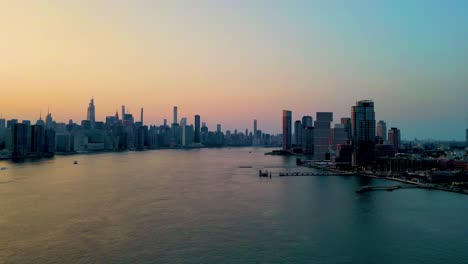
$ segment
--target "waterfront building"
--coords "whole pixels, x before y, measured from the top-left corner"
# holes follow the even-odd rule
[[[185,147],[193,145],[194,131],[193,125],[185,125],[181,128],[183,128],[182,133],[182,145]]]
[[[303,136],[302,135],[302,131],[303,129],[302,124],[300,120],[298,120],[294,122],[294,143],[296,147],[302,147],[302,140]]]
[[[376,131],[375,117],[374,106],[374,102],[370,100],[357,101],[355,106],[352,106],[351,111],[352,132],[354,148],[354,165],[363,166],[369,165],[373,162],[374,158],[374,150]]]
[[[390,143],[395,151],[398,151],[399,147],[401,143],[401,137],[400,130],[394,127],[392,127],[388,132],[388,139]]]
[[[195,115],[194,120],[195,125],[194,132],[194,143],[200,143],[201,141],[200,135],[201,131],[200,122],[201,120],[200,115]]]
[[[87,112],[87,120],[90,121],[92,129],[94,127],[95,119],[95,113],[94,98],[92,98],[89,104]],[[46,124],[47,126],[47,123]]]
[[[380,120],[377,125],[377,136],[382,139],[383,139],[384,142],[387,141],[387,132],[386,123],[384,121]]]
[[[40,125],[35,125],[31,126],[31,152],[34,154],[39,155],[43,152],[44,146],[45,137],[44,126]]]
[[[56,134],[56,151],[61,152],[73,152],[74,150],[74,135],[70,133],[60,133]]]
[[[333,112],[316,112],[316,119],[314,127],[314,159],[319,160],[329,160],[329,139],[330,135],[331,123],[333,120]]]
[[[309,155],[314,155],[314,127],[310,126],[303,128],[303,150],[304,154]]]
[[[222,133],[221,126],[221,124],[217,124],[217,128],[216,132],[218,133]]]
[[[46,118],[45,124],[46,128],[53,128],[54,121],[53,120],[52,116],[50,112],[48,112]]]
[[[12,130],[12,134],[13,138],[12,143],[13,141],[13,157],[22,157],[26,155],[28,151],[27,148],[27,132],[26,125],[19,123],[13,125]]]
[[[283,133],[282,146],[283,151],[289,150],[292,146],[292,112],[288,110],[283,110],[283,119],[282,117],[283,123],[282,129]]]
[[[0,118],[0,130],[6,128],[6,122],[5,118]]]

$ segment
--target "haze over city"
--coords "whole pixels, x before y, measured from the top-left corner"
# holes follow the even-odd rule
[[[336,117],[349,116],[351,103],[363,99],[375,100],[376,118],[401,129],[403,138],[465,139],[468,80],[464,63],[468,60],[467,3],[463,1],[380,1],[341,2],[338,6],[331,1],[53,1],[43,4],[31,1],[5,1],[0,4],[0,27],[4,41],[0,41],[0,81],[2,104],[0,111],[4,117],[35,120],[49,108],[55,119],[62,121],[85,119],[87,103],[93,95],[96,101],[96,119],[102,120],[125,104],[134,115],[144,106],[146,121],[151,124],[161,124],[164,118],[171,118],[172,105],[178,105],[183,116],[191,117],[199,113],[211,128],[221,122],[226,129],[250,128],[252,119],[257,119],[264,130],[273,133],[281,133],[279,118],[282,109],[293,110],[293,120],[320,111],[333,111]]]

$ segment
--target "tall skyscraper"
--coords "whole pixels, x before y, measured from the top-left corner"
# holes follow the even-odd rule
[[[394,127],[392,127],[388,132],[388,139],[390,143],[393,147],[395,151],[398,151],[399,147],[401,143],[401,137],[400,130]]]
[[[122,108],[122,114],[121,112],[122,120],[123,122],[126,113],[125,109],[125,105],[122,105],[121,110]]]
[[[354,165],[364,166],[368,165],[372,163],[374,159],[374,145],[376,133],[376,125],[374,107],[374,102],[370,100],[357,101],[355,106],[352,106],[351,110],[352,132],[354,148]]]
[[[302,129],[303,131],[302,123],[300,120],[296,120],[294,124],[294,142],[297,147],[302,147]]]
[[[283,114],[282,118],[283,124],[282,128],[283,132],[282,139],[282,149],[285,151],[291,148],[292,146],[292,112],[288,110],[283,110]]]
[[[257,120],[254,120],[253,127],[254,125],[253,129],[254,133],[254,137],[257,137]]]
[[[217,132],[220,133],[222,132],[221,125],[222,124],[217,124]]]
[[[91,122],[91,127],[94,127],[95,119],[95,113],[94,98],[92,98],[89,104],[87,112],[87,120]]]
[[[384,121],[380,120],[377,125],[377,136],[383,139],[385,143],[386,140],[387,142],[387,132],[386,123]]]
[[[314,129],[314,159],[319,160],[327,160],[327,153],[329,153],[329,139],[330,135],[331,123],[333,120],[333,112],[316,112],[316,119]]]
[[[2,129],[6,128],[6,122],[5,118],[0,118],[0,129]]]
[[[195,115],[194,120],[195,125],[194,138],[194,142],[196,143],[200,143],[201,141],[200,135],[201,131],[200,122],[201,120],[200,115]]]
[[[173,124],[177,124],[178,116],[178,108],[179,107],[175,106],[173,108]]]
[[[341,118],[341,125],[343,125],[345,130],[347,134],[347,138],[348,140],[352,139],[352,129],[351,118],[347,117],[343,117],[345,118]]]
[[[140,121],[142,126],[143,124],[144,120],[143,122],[144,118],[144,110],[145,109],[141,108],[141,112]]]
[[[46,128],[52,128],[53,126],[53,120],[52,116],[50,112],[49,111],[46,117],[46,121],[45,124]]]

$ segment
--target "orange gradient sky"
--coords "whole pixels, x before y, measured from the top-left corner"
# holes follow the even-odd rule
[[[282,109],[292,109],[295,120],[306,114],[314,116],[316,111],[334,111],[336,121],[342,116],[349,116],[350,106],[358,99],[375,99],[377,118],[386,120],[389,126],[399,126],[406,137],[462,138],[465,116],[454,118],[454,111],[466,115],[467,103],[466,50],[466,38],[459,35],[467,30],[454,21],[445,21],[441,26],[438,15],[419,12],[416,5],[394,10],[406,24],[396,24],[389,8],[364,1],[361,8],[355,10],[344,4],[339,8],[329,6],[326,1],[313,4],[307,1],[227,1],[64,1],[0,1],[0,111],[4,117],[36,120],[40,111],[44,114],[49,107],[55,120],[67,122],[70,118],[77,122],[86,118],[86,109],[91,96],[95,97],[97,120],[113,114],[124,104],[138,117],[139,107],[144,107],[146,123],[161,124],[164,117],[171,121],[173,105],[179,106],[179,117],[188,117],[190,122],[197,113],[213,130],[216,123],[222,123],[224,128],[251,129],[253,118],[259,119],[259,127],[272,132],[280,132]],[[437,120],[459,132],[433,129],[428,123]],[[412,23],[412,17],[419,17],[419,23]],[[380,12],[387,15],[387,19],[378,17]],[[432,27],[433,32],[426,32],[426,25]]]

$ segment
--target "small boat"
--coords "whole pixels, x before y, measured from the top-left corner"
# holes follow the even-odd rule
[[[0,169],[1,170],[7,170],[7,167],[3,167],[1,168]]]
[[[78,165],[78,160],[77,162],[76,160],[72,163],[76,165],[77,163]]]
[[[252,168],[252,166],[239,166],[239,168]]]

